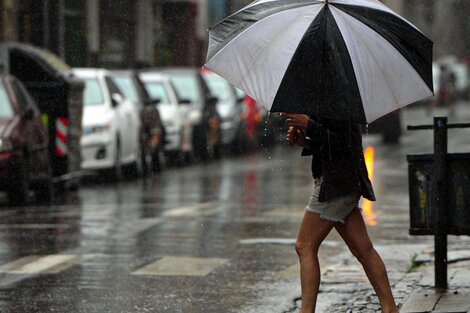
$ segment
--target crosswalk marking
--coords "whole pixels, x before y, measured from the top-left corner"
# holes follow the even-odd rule
[[[215,269],[228,263],[231,260],[222,258],[208,258],[178,257],[166,256],[133,272],[132,275],[174,276],[205,276],[211,273]],[[0,274],[10,274],[23,275],[46,274],[56,274],[93,257],[93,255],[87,254],[83,255],[67,254],[53,254],[51,255],[34,255],[26,256],[6,264],[0,266]]]
[[[180,257],[165,257],[155,262],[150,264],[132,273],[134,275],[144,275],[167,276],[206,276],[216,268],[229,262],[229,259],[215,258],[202,258]]]
[[[207,203],[202,203],[194,205],[178,207],[163,212],[163,216],[166,217],[193,216],[205,216],[213,214],[218,212],[217,203],[213,202],[209,202]]]
[[[59,254],[53,254],[55,255],[37,256],[30,256],[24,257],[10,263],[4,265],[0,267],[0,273],[19,274],[37,274],[42,273],[53,274],[58,273],[80,262],[84,259],[82,256],[75,255]]]

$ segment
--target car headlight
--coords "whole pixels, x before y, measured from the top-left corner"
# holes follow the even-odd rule
[[[4,152],[11,151],[13,150],[13,146],[10,140],[6,139],[0,139],[0,152]]]
[[[190,120],[192,124],[197,124],[201,122],[202,116],[201,112],[193,110],[189,114],[189,120]]]
[[[110,130],[110,124],[106,124],[102,125],[96,125],[84,127],[82,131],[83,135],[86,135],[100,133],[106,132]]]

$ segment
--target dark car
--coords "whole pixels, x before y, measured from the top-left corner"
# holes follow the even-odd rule
[[[246,121],[243,117],[244,109],[243,103],[245,94],[241,93],[225,79],[207,69],[201,69],[201,73],[212,94],[216,96],[218,100],[216,108],[221,119],[221,141],[223,145],[233,152],[242,152],[245,148],[247,141]]]
[[[195,157],[200,160],[206,160],[220,157],[221,141],[221,119],[217,111],[216,105],[218,100],[210,91],[198,68],[188,68],[182,67],[180,68],[165,68],[160,71],[168,74],[175,88],[179,98],[183,101],[190,101],[191,111],[189,115],[190,121],[193,126],[193,146]]]
[[[159,112],[157,108],[157,104],[150,100],[149,96],[141,82],[133,71],[114,71],[112,78],[114,82],[122,92],[132,103],[138,107],[141,120],[140,138],[142,173],[145,176],[153,172],[157,172],[161,170],[165,159],[164,155],[165,131]]]
[[[49,137],[42,120],[41,115],[35,103],[21,82],[10,76],[0,76],[0,188],[8,193],[9,201],[14,204],[24,204],[28,199],[30,187],[36,191],[36,197],[41,200],[50,200],[53,192],[51,169],[49,158]]]

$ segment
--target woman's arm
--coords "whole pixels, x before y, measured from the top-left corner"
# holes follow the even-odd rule
[[[322,136],[326,136],[330,153],[338,154],[343,154],[351,149],[351,123],[348,121],[323,118],[320,123],[316,120],[310,118],[306,115],[298,114],[282,113],[281,116],[285,117],[286,121],[290,127],[298,127],[304,132],[305,136],[304,147],[308,150],[314,147],[322,144]],[[310,154],[309,150],[304,152],[308,155]]]
[[[307,115],[285,113],[281,113],[281,116],[285,118],[287,123],[289,127],[293,127],[302,130],[306,138],[304,147],[309,148],[312,146],[314,141],[320,139],[322,125],[314,120],[309,118]]]

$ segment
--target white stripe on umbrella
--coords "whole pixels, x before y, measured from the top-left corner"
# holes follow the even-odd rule
[[[406,60],[401,53],[394,48],[391,44],[376,32],[353,17],[342,11],[331,6],[330,9],[341,32],[350,54],[368,123],[375,120],[386,112],[391,112],[408,104],[433,95],[431,91],[413,67]]]
[[[401,16],[377,0],[331,0],[329,1],[333,6],[335,3],[342,4],[356,6],[369,7],[369,8],[378,10],[386,12],[394,15],[405,21],[419,31],[417,27]]]
[[[306,31],[312,22],[324,6],[322,3],[309,6],[284,11],[267,17],[248,28],[224,47],[207,63],[206,67],[221,75],[236,86],[245,91],[254,99],[269,111],[291,59]],[[264,32],[267,28],[271,32]]]

